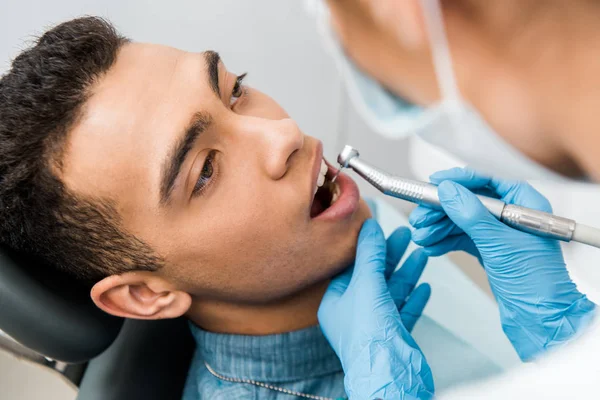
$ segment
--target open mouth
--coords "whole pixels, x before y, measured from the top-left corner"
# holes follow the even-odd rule
[[[323,160],[321,160],[321,165],[316,184],[315,191],[310,213],[310,217],[313,218],[317,217],[334,204],[339,198],[341,191],[339,184],[339,181],[333,182],[331,181],[336,173],[335,169],[328,166],[328,164]]]

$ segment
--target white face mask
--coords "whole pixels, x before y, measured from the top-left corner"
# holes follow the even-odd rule
[[[339,68],[345,79],[350,97],[359,113],[375,131],[389,138],[402,138],[412,134],[417,135],[428,143],[449,153],[471,167],[480,171],[508,178],[552,180],[565,181],[564,177],[529,159],[494,132],[476,110],[463,99],[458,91],[444,28],[439,0],[421,0],[425,16],[426,26],[432,46],[434,64],[442,98],[440,102],[432,106],[424,108],[413,105],[393,95],[371,78],[363,73],[345,56],[330,27],[329,22],[328,10],[323,7],[313,9],[321,21],[320,27],[326,43],[335,56]]]

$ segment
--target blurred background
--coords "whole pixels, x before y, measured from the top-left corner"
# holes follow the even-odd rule
[[[230,70],[239,73],[248,72],[247,83],[267,93],[280,103],[297,122],[303,131],[322,140],[327,159],[333,162],[344,144],[350,144],[359,149],[364,157],[381,167],[402,176],[426,179],[430,172],[451,166],[443,154],[415,140],[390,141],[372,133],[352,108],[334,64],[321,42],[314,18],[307,12],[304,1],[259,0],[179,0],[175,1],[113,0],[3,0],[0,16],[0,72],[6,71],[12,59],[46,29],[57,23],[81,15],[101,15],[111,20],[122,33],[136,41],[160,43],[192,51],[217,50]],[[38,367],[18,360],[7,353],[0,351],[0,397],[4,400],[30,399],[67,400],[76,398],[76,390],[57,376]],[[540,185],[543,192],[550,197],[557,211],[568,217],[578,217],[588,204],[596,204],[599,195],[588,189],[582,188],[558,191],[552,184]],[[574,279],[581,277],[592,282],[600,282],[600,272],[576,267],[600,254],[572,250],[569,246],[567,253],[575,267]],[[486,289],[487,283],[483,273],[469,258],[458,255],[452,257],[477,284]],[[391,200],[391,204],[406,214],[411,208],[407,203]],[[380,196],[375,190],[359,182],[363,195]],[[593,285],[588,287],[588,292],[593,292]]]

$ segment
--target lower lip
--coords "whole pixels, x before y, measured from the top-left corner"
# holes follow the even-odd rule
[[[343,220],[354,214],[357,210],[359,205],[360,195],[358,187],[354,181],[348,176],[343,173],[340,173],[336,180],[336,184],[338,185],[340,192],[338,199],[328,208],[312,219],[316,221],[338,221]],[[328,164],[329,169],[328,174],[329,176],[333,176],[338,170]]]

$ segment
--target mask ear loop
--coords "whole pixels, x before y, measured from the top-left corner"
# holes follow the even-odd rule
[[[439,0],[421,0],[422,10],[423,8],[426,31],[429,37],[431,48],[433,61],[436,77],[440,91],[442,101],[457,102],[461,98],[456,82],[451,55],[445,30],[443,16],[441,6]]]
[[[447,37],[440,0],[420,0],[424,15],[425,27],[429,38],[436,77],[441,96],[440,103],[446,110],[450,125],[456,136],[468,141],[469,135],[461,135],[461,131],[466,128],[461,126],[461,116],[463,111],[462,107],[463,103],[454,72],[452,59]]]

